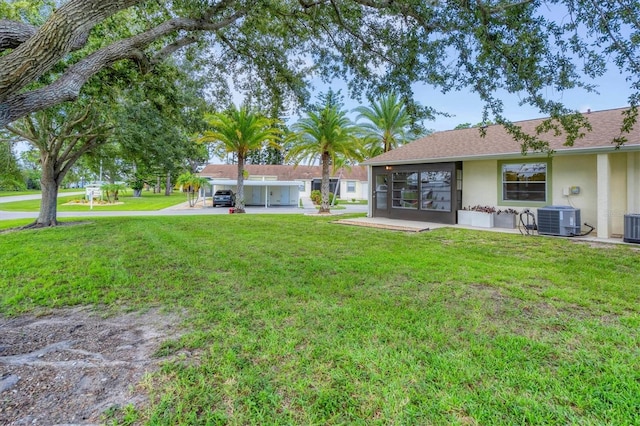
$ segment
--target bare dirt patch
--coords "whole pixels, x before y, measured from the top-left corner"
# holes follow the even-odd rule
[[[162,341],[179,336],[180,319],[175,315],[166,315],[154,310],[143,313],[133,313],[105,318],[94,311],[81,308],[58,310],[43,316],[27,316],[16,318],[0,318],[0,425],[47,424],[101,424],[101,416],[105,411],[131,404],[137,407],[144,405],[148,399],[138,385],[146,373],[154,371],[163,360],[153,356]]]

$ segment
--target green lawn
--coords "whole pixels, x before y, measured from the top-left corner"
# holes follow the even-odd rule
[[[94,210],[107,211],[149,211],[158,210],[176,205],[187,201],[186,194],[182,193],[176,191],[169,196],[163,194],[155,194],[148,192],[143,192],[142,196],[135,198],[130,194],[120,195],[118,200],[123,204],[118,204],[94,205]],[[39,211],[40,205],[40,200],[29,200],[6,203],[0,203],[0,210],[9,211],[19,211],[28,212]],[[90,208],[89,204],[64,205],[72,200],[79,200],[84,197],[76,195],[77,196],[62,196],[58,198],[58,212],[73,212],[88,211]]]
[[[189,357],[178,357],[145,382],[153,404],[139,409],[133,417],[150,424],[379,424],[418,425],[441,424],[479,425],[547,424],[640,425],[640,247],[591,245],[561,238],[530,237],[449,228],[414,234],[332,224],[330,218],[295,215],[217,215],[192,217],[99,218],[86,225],[0,234],[0,314],[16,315],[44,307],[90,305],[139,310],[157,306],[186,312],[187,335],[165,343],[157,355],[170,355],[188,351]]]

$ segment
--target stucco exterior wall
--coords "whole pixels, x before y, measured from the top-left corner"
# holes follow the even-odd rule
[[[608,213],[610,229],[610,233],[615,236],[624,234],[624,216],[627,212],[627,153],[615,153],[610,155],[611,174],[609,192],[610,190],[610,205]]]
[[[627,154],[627,203],[626,212],[633,214],[640,214],[640,153],[636,152]]]
[[[608,176],[598,176],[597,155],[593,154],[564,156],[559,155],[552,157],[550,182],[551,193],[548,205],[561,205],[570,206],[580,209],[582,223],[586,222],[597,227],[598,221],[598,185],[606,184],[608,206],[602,210],[606,216],[599,221],[606,224],[607,231],[601,230],[600,235],[621,236],[624,232],[624,213],[640,213],[640,153],[628,153],[620,152],[608,154]],[[483,160],[481,161],[465,161],[463,165],[463,207],[482,205],[494,206],[498,208],[505,207],[500,205],[498,161],[492,160]],[[570,188],[579,186],[579,194],[573,194]],[[537,214],[537,207],[528,207],[531,211]],[[524,208],[516,207],[520,212]],[[583,225],[583,231],[588,230]]]
[[[593,226],[596,226],[597,218],[597,186],[596,163],[596,155],[584,155],[580,156],[556,156],[552,158],[552,174],[551,179],[552,193],[550,205],[560,205],[571,206],[580,209],[581,221],[586,222]],[[571,194],[569,188],[578,186],[580,189],[580,194]]]
[[[463,208],[476,205],[489,206],[498,206],[497,160],[483,160],[481,161],[464,161],[463,166],[462,205]]]
[[[354,199],[359,200],[368,199],[368,182],[362,182],[357,180],[347,179],[342,179],[340,182],[340,198],[344,200],[349,200]],[[352,192],[347,191],[349,182],[355,183],[355,190]]]

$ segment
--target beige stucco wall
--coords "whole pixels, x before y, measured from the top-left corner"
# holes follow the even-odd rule
[[[585,155],[581,156],[556,156],[552,158],[552,171],[551,180],[552,190],[551,205],[559,205],[572,206],[579,209],[582,223],[586,222],[593,226],[596,226],[597,212],[597,187],[596,164],[596,155]],[[580,187],[580,193],[576,195],[565,195],[569,188],[574,186]]]
[[[481,161],[465,161],[463,164],[463,173],[462,204],[463,208],[478,205],[498,206],[498,192],[497,160],[483,160]]]
[[[640,152],[627,153],[627,213],[640,214]]]
[[[347,192],[347,181],[353,181],[355,180],[347,179],[340,179],[340,195],[341,199],[345,200],[349,200],[353,198],[357,200],[364,200],[368,199],[368,182],[355,181],[356,182],[356,188],[355,192]],[[308,198],[311,194],[312,181],[310,180],[299,181],[302,183],[304,182],[305,190],[299,192],[299,196]]]
[[[617,152],[608,154],[608,176],[598,176],[597,155],[593,154],[564,156],[558,154],[552,158],[551,169],[551,196],[549,205],[567,205],[580,209],[582,223],[586,222],[593,226],[598,226],[598,213],[607,217],[599,223],[606,223],[607,230],[599,232],[601,236],[621,236],[624,232],[624,213],[640,213],[640,153],[636,152],[631,153]],[[499,207],[508,207],[499,205],[499,181],[498,162],[494,160],[484,160],[480,161],[465,161],[463,165],[463,207],[478,205],[486,205]],[[598,206],[598,183],[607,188],[608,206]],[[580,194],[567,194],[569,187],[580,186]],[[520,211],[524,208],[514,207]],[[588,230],[583,225],[583,231]],[[535,212],[536,208],[529,208]]]
[[[349,179],[344,179],[340,181],[340,198],[344,200],[349,200],[353,199],[360,200],[368,198],[368,182],[363,182],[355,180]],[[348,182],[355,182],[355,192],[347,192]]]
[[[615,153],[610,155],[610,170],[611,174],[610,183],[610,206],[608,210],[610,233],[613,235],[623,235],[624,231],[624,216],[627,212],[627,153]]]

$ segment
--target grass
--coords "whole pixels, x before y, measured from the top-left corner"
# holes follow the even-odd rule
[[[176,205],[187,201],[186,195],[179,192],[175,192],[168,197],[163,194],[155,194],[148,192],[143,192],[142,197],[134,197],[130,194],[120,195],[119,200],[122,204],[104,205],[94,205],[94,210],[105,211],[151,211],[158,210]],[[40,210],[40,200],[35,200],[19,201],[0,204],[0,210],[9,211],[36,212]],[[70,201],[82,199],[82,196],[62,196],[58,198],[58,212],[73,212],[88,211],[90,207],[89,204],[64,205]]]
[[[144,310],[153,305],[186,312],[188,332],[181,338],[167,340],[157,355],[174,357],[144,383],[152,401],[149,407],[127,407],[127,416],[151,424],[584,424],[640,424],[640,251],[628,246],[592,246],[569,239],[521,236],[447,228],[418,234],[411,234],[331,224],[331,218],[290,215],[220,215],[191,217],[99,218],[86,225],[0,234],[0,314],[16,315],[41,309],[77,305]]]
[[[4,230],[24,226],[30,224],[34,222],[34,219],[14,219],[10,220],[0,220],[0,230]]]
[[[358,205],[364,205],[368,204],[368,200],[364,199],[365,200],[356,200],[354,201],[348,198],[346,199],[338,199],[337,202],[339,204]]]

